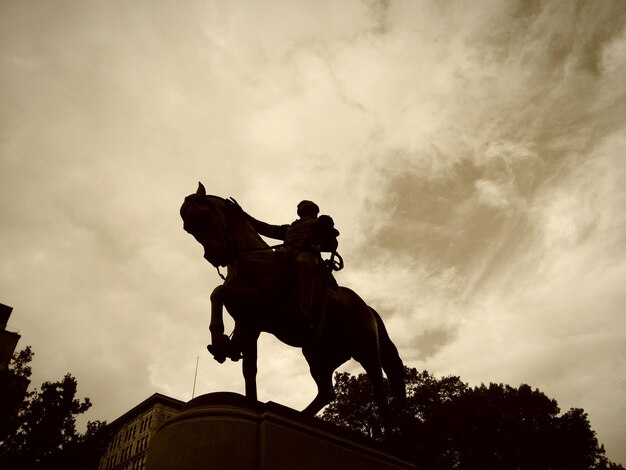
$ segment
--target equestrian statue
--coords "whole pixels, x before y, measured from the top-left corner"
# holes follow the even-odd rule
[[[343,261],[336,251],[338,233],[330,216],[319,215],[319,207],[311,201],[302,201],[297,207],[298,219],[289,225],[272,225],[258,220],[245,212],[235,200],[207,194],[201,182],[197,191],[185,198],[180,210],[184,230],[191,234],[204,248],[204,258],[216,268],[227,267],[223,285],[216,286],[211,295],[211,317],[209,329],[212,343],[207,348],[218,362],[241,359],[247,397],[256,401],[257,341],[261,332],[271,333],[281,341],[291,346],[301,348],[318,389],[316,397],[302,412],[314,416],[335,398],[332,380],[333,372],[352,357],[363,366],[371,382],[375,400],[384,419],[388,405],[383,383],[383,370],[387,377],[393,394],[402,401],[405,397],[404,366],[379,314],[349,288],[337,285],[331,271],[343,268]],[[224,334],[223,310],[224,306],[236,322],[231,339]],[[269,246],[260,235],[284,241],[279,246]],[[330,260],[322,258],[321,252],[331,252]]]

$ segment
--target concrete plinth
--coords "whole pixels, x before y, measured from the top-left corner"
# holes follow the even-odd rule
[[[314,418],[303,417],[300,413],[277,404],[253,402],[238,394],[221,392],[201,396],[189,402],[180,414],[168,420],[150,441],[146,465],[147,470],[319,470],[349,469],[370,470],[400,470],[415,469],[411,465],[375,448],[364,440],[356,438]]]

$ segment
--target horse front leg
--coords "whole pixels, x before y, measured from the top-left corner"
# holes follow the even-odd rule
[[[212,344],[207,346],[208,351],[213,355],[216,361],[223,363],[229,357],[234,360],[239,360],[239,353],[224,332],[223,310],[224,304],[229,288],[223,284],[214,289],[211,295],[211,318],[209,328]]]
[[[224,301],[224,292],[225,286],[221,285],[214,289],[210,296],[211,304],[211,316],[209,329],[213,340],[215,341],[218,336],[223,335],[224,331],[223,311]]]

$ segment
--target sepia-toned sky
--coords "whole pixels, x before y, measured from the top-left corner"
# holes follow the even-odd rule
[[[336,277],[380,311],[406,364],[439,376],[453,374],[472,385],[483,383],[529,384],[557,400],[562,411],[583,407],[611,459],[626,465],[626,76],[626,2],[621,0],[341,1],[87,1],[3,0],[0,4],[0,301],[15,308],[9,324],[23,335],[18,347],[33,346],[33,387],[71,372],[79,382],[79,393],[95,403],[85,418],[111,421],[156,391],[189,401],[199,358],[195,395],[224,390],[244,393],[239,363],[216,364],[207,353],[210,291],[222,281],[202,256],[202,247],[183,231],[178,208],[201,179],[210,194],[235,197],[248,212],[271,223],[291,222],[300,199],[311,199],[335,219],[346,266]],[[260,340],[259,399],[302,409],[316,394],[302,355],[264,334]],[[341,370],[363,371],[352,361]]]

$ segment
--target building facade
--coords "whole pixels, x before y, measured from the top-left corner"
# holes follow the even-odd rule
[[[108,443],[99,464],[99,470],[143,470],[145,466],[146,455],[150,440],[162,424],[171,417],[179,413],[185,402],[157,393],[151,396],[112,422],[107,426],[109,433]]]
[[[18,333],[7,329],[7,324],[13,309],[6,305],[0,303],[0,441],[7,437],[14,429],[15,420],[20,406],[24,399],[30,381],[26,378],[16,374],[9,369],[9,365],[20,337]]]

